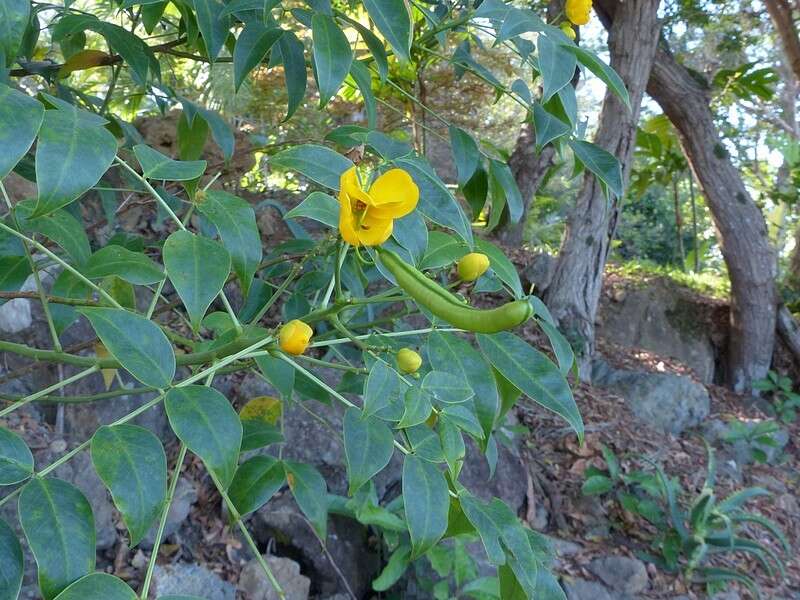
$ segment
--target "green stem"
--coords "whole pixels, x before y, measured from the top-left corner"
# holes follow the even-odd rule
[[[79,380],[100,370],[96,365],[95,365],[70,377],[48,387],[40,391],[25,397],[13,404],[0,411],[0,418],[24,406],[29,403],[34,401],[51,393],[59,390],[74,382]]]
[[[157,303],[162,291],[166,281],[166,278],[163,278],[158,284],[146,314],[146,319],[150,320],[155,310]]]
[[[147,569],[142,586],[140,596],[141,600],[147,600],[150,586],[159,550],[162,540],[170,509],[174,498],[182,466],[184,462],[187,451],[187,446],[183,443],[181,443],[179,452],[167,496],[161,516]]]
[[[327,368],[362,374],[369,372],[365,369],[318,359],[304,355],[297,356],[297,358],[309,363],[320,367]]]
[[[296,264],[287,276],[273,294],[250,321],[251,325],[257,323],[275,303],[301,270]]]

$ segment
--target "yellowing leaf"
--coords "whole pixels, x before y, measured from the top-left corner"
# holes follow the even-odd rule
[[[276,425],[280,419],[282,412],[282,404],[280,399],[269,396],[262,396],[251,399],[243,406],[239,413],[242,420],[258,420],[272,425]]]
[[[110,57],[108,54],[98,50],[87,49],[77,53],[70,57],[59,69],[59,77],[64,78],[74,71],[87,69],[108,64]]]
[[[102,369],[101,372],[104,382],[106,391],[110,389],[113,383],[117,373],[117,369]],[[94,347],[97,358],[101,359],[112,358],[106,347],[102,343],[98,342]]]

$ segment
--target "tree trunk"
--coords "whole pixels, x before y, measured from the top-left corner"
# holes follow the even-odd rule
[[[676,233],[676,240],[678,255],[678,260],[679,266],[682,271],[685,270],[686,257],[683,242],[682,219],[680,207],[678,184],[677,178],[673,176],[672,183],[673,200],[675,217]]]
[[[594,326],[610,239],[609,232],[614,231],[618,208],[615,200],[609,205],[597,179],[587,172],[575,206],[569,216],[553,278],[546,292],[546,299],[548,306],[564,332],[577,348],[578,362],[582,379],[590,379],[590,361],[595,345]],[[636,131],[641,104],[657,44],[659,28],[657,18],[658,0],[639,0],[620,3],[609,36],[611,64],[624,81],[630,97],[631,111],[610,91],[606,93],[595,142],[618,158],[622,166],[623,183],[627,182],[635,147]]]
[[[719,137],[713,118],[706,89],[664,48],[659,46],[647,88],[648,93],[656,100],[677,130],[685,154],[701,188],[715,223],[722,252],[728,268],[731,284],[730,338],[727,379],[736,391],[748,390],[752,381],[765,377],[770,366],[775,338],[777,300],[774,280],[776,273],[776,255],[769,241],[764,217],[751,198]]]
[[[781,42],[786,59],[796,79],[800,81],[800,40],[794,24],[791,5],[785,0],[764,0]]]
[[[692,218],[693,251],[694,253],[693,269],[696,273],[700,271],[699,238],[698,233],[697,208],[694,190],[694,182],[693,175],[690,171],[688,179],[689,184]]]

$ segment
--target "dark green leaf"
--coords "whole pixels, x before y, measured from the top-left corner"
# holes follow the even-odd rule
[[[30,0],[4,0],[0,5],[0,68],[11,65],[15,60],[29,22],[31,4]],[[0,123],[4,122],[0,118]]]
[[[388,60],[383,41],[378,38],[371,30],[354,20],[348,21],[356,28],[370,52],[377,68],[379,76],[382,82],[385,82],[388,75]]]
[[[4,148],[0,155],[0,178],[4,178],[27,152],[35,139],[44,118],[44,108],[41,103],[25,94],[6,85],[0,84],[0,148]],[[11,5],[21,2],[29,7],[29,0],[13,0]],[[0,29],[5,25],[5,20],[0,16]],[[4,10],[0,6],[0,13]]]
[[[402,482],[403,502],[412,545],[412,558],[420,556],[435,545],[441,538],[447,529],[449,502],[449,495],[447,483],[443,474],[435,465],[414,455],[407,455],[404,459]]]
[[[537,322],[547,336],[553,349],[555,355],[561,372],[565,377],[568,374],[574,362],[574,353],[570,344],[558,329],[545,320],[537,320]]]
[[[223,246],[213,240],[183,230],[179,230],[171,234],[163,246],[163,260],[168,275],[189,314],[193,328],[197,330],[210,304],[222,289],[230,272],[231,262],[230,256]]]
[[[311,523],[319,536],[324,542],[327,536],[327,522],[328,506],[327,485],[321,474],[312,465],[290,461],[284,461],[283,464],[285,468],[287,481],[294,497],[301,510]]]
[[[217,57],[229,34],[230,18],[228,15],[222,15],[226,5],[218,0],[192,0],[195,8],[197,21],[198,26],[203,37],[207,52],[208,58],[213,62]]]
[[[591,52],[583,48],[573,44],[564,44],[563,47],[575,54],[579,62],[587,68],[600,79],[622,100],[624,104],[630,108],[630,101],[628,93],[623,81],[615,71]]]
[[[305,95],[307,84],[307,74],[303,43],[299,40],[293,32],[286,31],[278,41],[278,46],[284,67],[285,80],[288,98],[287,114],[284,120],[288,120],[294,113],[302,102]]]
[[[256,363],[264,376],[269,382],[280,394],[283,399],[290,400],[293,392],[295,381],[295,370],[290,364],[283,360],[272,356],[256,356]]]
[[[587,478],[582,485],[582,493],[585,495],[597,495],[605,493],[613,489],[614,483],[611,479],[602,475],[594,475]]]
[[[50,292],[55,296],[78,299],[87,299],[91,293],[91,289],[82,281],[69,271],[63,270],[56,279]],[[58,336],[78,318],[77,312],[73,306],[51,303],[49,306],[56,330]]]
[[[576,55],[569,51],[565,47],[557,44],[545,35],[539,35],[537,41],[539,56],[539,68],[542,79],[543,90],[542,95],[542,102],[546,102],[562,88],[570,83],[574,76],[577,63]]]
[[[466,448],[461,431],[451,420],[444,415],[440,415],[436,426],[438,431],[443,453],[453,478],[456,478],[466,453]]]
[[[363,409],[366,416],[378,414],[392,405],[394,401],[399,395],[404,385],[401,381],[397,372],[382,361],[376,360],[370,370],[365,386],[363,398]]]
[[[57,596],[57,600],[137,600],[137,596],[129,586],[122,580],[112,575],[104,573],[92,573],[73,583]]]
[[[186,444],[189,449],[200,457],[208,469],[213,473],[224,488],[228,487],[233,479],[236,468],[242,440],[242,426],[238,415],[225,397],[219,391],[206,386],[190,385],[170,389],[165,398],[165,407],[172,428],[180,440]]]
[[[98,336],[111,355],[135,378],[146,385],[161,388],[167,387],[172,381],[175,371],[175,356],[171,345],[163,331],[153,322],[126,310],[109,308],[81,307],[76,310],[87,317]]]
[[[320,99],[320,107],[324,107],[331,97],[335,95],[348,73],[353,59],[353,52],[348,39],[331,16],[323,14],[315,13],[312,20],[313,54]]]
[[[156,283],[164,279],[164,273],[156,263],[142,253],[131,251],[124,247],[115,244],[106,246],[94,253],[86,263],[83,269],[83,274],[90,279],[97,279],[112,276],[116,276],[135,285],[144,285]]]
[[[243,452],[260,448],[276,443],[282,442],[284,438],[281,434],[279,429],[273,425],[260,420],[250,419],[243,419],[242,422],[243,433],[241,451]]]
[[[617,197],[621,197],[623,190],[623,186],[621,168],[620,164],[616,157],[600,147],[592,143],[580,140],[571,140],[569,144],[578,159],[610,189]]]
[[[32,271],[28,259],[24,256],[0,256],[0,291],[19,291]],[[0,304],[5,303],[3,300]]]
[[[392,553],[386,565],[379,575],[372,583],[373,589],[378,592],[386,591],[395,584],[406,571],[410,562],[411,548],[407,545],[402,545]]]
[[[10,430],[0,427],[0,485],[12,485],[25,480],[33,474],[34,462],[31,452],[22,438]]]
[[[357,86],[364,100],[365,110],[367,117],[367,123],[370,128],[376,127],[377,123],[377,102],[374,94],[372,90],[372,79],[370,71],[363,61],[355,60],[351,63],[350,74]]]
[[[334,228],[338,228],[339,208],[339,204],[337,200],[331,196],[322,192],[317,191],[310,194],[297,206],[288,212],[283,218],[293,218],[304,217],[313,219]]]
[[[477,144],[470,134],[462,129],[451,125],[449,128],[449,134],[451,147],[458,174],[458,183],[463,187],[471,178],[480,164],[481,155]]]
[[[41,216],[69,204],[96,184],[112,162],[116,153],[117,145],[114,136],[100,124],[84,115],[85,111],[71,107],[45,111],[36,149],[36,175],[39,196],[34,216]]]
[[[91,441],[91,455],[95,470],[108,488],[129,532],[131,547],[135,546],[147,533],[158,517],[166,497],[167,473],[166,457],[160,440],[148,430],[138,426],[123,424],[110,427],[105,425],[96,431]]]
[[[181,160],[188,161],[199,159],[202,154],[207,138],[209,129],[208,125],[204,119],[193,119],[191,126],[186,116],[186,112],[182,111],[178,121],[177,129],[178,149],[178,154]]]
[[[63,248],[76,265],[81,265],[87,262],[91,254],[89,242],[83,226],[78,220],[65,210],[58,210],[45,217],[29,218],[33,212],[35,202],[31,200],[26,200],[17,204],[15,208],[17,218],[21,229],[25,231],[39,233],[49,238]]]
[[[409,57],[412,33],[411,15],[405,0],[364,0],[364,5],[370,17],[381,33],[389,43],[401,61],[408,61]]]
[[[485,437],[483,430],[469,403],[464,404],[443,406],[441,415],[447,416],[451,422],[475,438],[480,440]]]
[[[384,422],[375,417],[364,416],[361,410],[354,408],[349,408],[345,413],[343,423],[344,445],[349,483],[349,494],[351,495],[384,468],[390,462],[394,449],[393,444],[394,440],[391,430]]]
[[[239,36],[236,43],[233,56],[235,88],[237,91],[247,76],[264,58],[283,33],[282,29],[276,27],[268,28],[257,21],[249,21]]]
[[[537,403],[563,417],[577,433],[579,440],[583,439],[584,429],[581,417],[568,384],[558,369],[547,357],[513,334],[505,332],[491,335],[477,334],[478,344],[486,357],[499,372],[515,386]]]
[[[437,400],[444,403],[453,404],[465,402],[474,396],[474,392],[468,380],[464,374],[460,372],[456,374],[450,371],[439,371],[435,370],[428,373],[423,380],[422,385],[422,389],[429,393]]]
[[[476,239],[476,246],[478,251],[485,254],[489,257],[491,268],[494,272],[505,284],[509,286],[516,297],[520,298],[524,296],[521,283],[515,266],[498,247],[486,240],[482,239]]]
[[[144,144],[140,144],[133,147],[133,151],[142,169],[144,178],[174,181],[187,181],[195,179],[202,175],[206,167],[206,161],[202,160],[182,161],[177,161],[170,158]]]
[[[552,141],[569,133],[571,129],[570,126],[544,109],[538,102],[533,105],[533,121],[536,137],[536,145],[540,149]]]
[[[240,516],[257,510],[268,502],[274,494],[278,492],[286,480],[283,464],[271,456],[261,455],[249,459],[239,466],[230,486],[229,495]]]
[[[405,429],[405,433],[415,455],[427,461],[434,463],[439,463],[445,461],[438,434],[434,431],[426,424],[422,424]]]
[[[234,270],[238,277],[244,294],[247,294],[262,256],[261,241],[253,208],[245,200],[223,191],[207,190],[205,199],[198,204],[198,210],[214,224],[226,249],[230,253]]]
[[[347,170],[353,167],[352,161],[338,153],[324,146],[313,144],[303,144],[305,145],[294,146],[277,154],[270,159],[270,164],[279,167],[296,171],[316,182],[331,189],[338,191],[340,186],[340,176]]]
[[[400,421],[397,425],[397,428],[406,428],[421,424],[427,420],[431,413],[432,409],[432,398],[430,394],[418,387],[411,387],[407,389],[404,398],[404,412]]]
[[[13,530],[4,521],[0,519],[0,566],[0,600],[17,600],[23,579],[24,567],[24,562],[22,548]]]
[[[522,198],[515,179],[510,169],[506,163],[493,159],[489,159],[489,169],[490,185],[494,182],[501,189],[509,210],[509,215],[512,222],[516,223],[521,219],[524,208]]]
[[[30,548],[37,562],[39,587],[45,600],[52,600],[70,584],[93,571],[95,567],[95,527],[91,506],[82,493],[73,485],[57,479],[33,479],[23,488],[19,500],[19,518]]]

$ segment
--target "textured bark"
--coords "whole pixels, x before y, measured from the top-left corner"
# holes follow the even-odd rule
[[[595,340],[594,325],[611,234],[615,230],[618,209],[616,200],[608,203],[597,179],[587,172],[575,206],[569,216],[554,275],[545,295],[548,306],[570,340],[579,347],[579,365],[582,379],[588,379],[590,372],[589,360],[594,351]],[[608,90],[605,97],[595,143],[615,155],[622,165],[623,183],[627,182],[635,146],[636,130],[641,104],[657,44],[659,28],[657,20],[658,0],[637,0],[621,3],[617,6],[615,19],[609,30],[609,47],[612,66],[625,82],[630,97],[631,111]]]
[[[765,377],[770,366],[774,345],[776,321],[777,299],[774,280],[776,275],[776,255],[769,241],[764,217],[751,198],[718,135],[709,103],[708,91],[663,47],[658,47],[647,90],[649,94],[661,107],[677,130],[682,147],[704,195],[715,224],[723,256],[727,265],[731,283],[731,309],[727,380],[736,391],[749,389],[752,381]]]
[[[796,362],[800,365],[800,327],[789,310],[786,306],[782,306],[778,309],[777,320],[777,330],[786,345],[793,354]]]
[[[796,79],[800,81],[800,39],[794,23],[792,12],[792,7],[787,0],[765,0],[768,11],[778,34],[787,61],[792,70]]]

